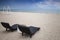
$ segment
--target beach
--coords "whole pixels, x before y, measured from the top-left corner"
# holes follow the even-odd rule
[[[9,13],[5,12],[0,12],[0,22],[7,22],[12,26],[14,24],[22,24],[27,26],[31,26],[40,27],[40,30],[31,38],[22,36],[19,32],[5,32],[5,28],[0,24],[0,40],[60,40],[60,14],[46,13],[37,13],[23,12],[7,12]]]

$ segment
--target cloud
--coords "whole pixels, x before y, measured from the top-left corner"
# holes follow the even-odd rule
[[[36,7],[49,9],[60,9],[60,2],[57,2],[60,0],[46,0],[42,2],[39,2],[35,3]]]

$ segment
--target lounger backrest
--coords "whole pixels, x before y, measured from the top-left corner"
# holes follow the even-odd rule
[[[10,27],[9,23],[1,22],[2,26],[6,28],[10,28]]]
[[[20,31],[25,33],[30,34],[30,30],[29,27],[27,27],[22,25],[18,25],[18,27],[20,30]]]

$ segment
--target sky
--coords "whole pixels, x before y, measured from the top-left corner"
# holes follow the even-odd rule
[[[0,11],[3,10],[18,11],[19,11],[26,12],[24,11],[29,12],[37,12],[50,13],[60,13],[60,0],[0,0]]]

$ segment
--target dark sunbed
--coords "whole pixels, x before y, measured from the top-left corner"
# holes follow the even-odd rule
[[[3,22],[1,22],[2,26],[6,28],[6,31],[10,30],[8,31],[13,31],[17,30],[17,26],[15,25],[10,26],[9,23]]]
[[[40,28],[32,26],[27,27],[27,26],[22,25],[18,25],[19,30],[22,32],[22,35],[25,33],[31,36],[30,37],[31,39],[32,35],[34,35]]]

